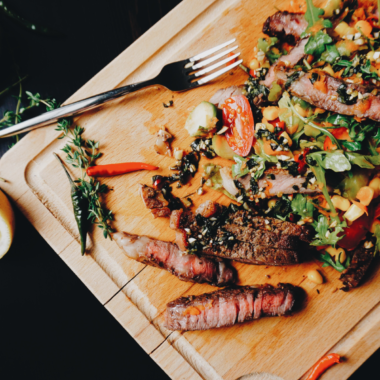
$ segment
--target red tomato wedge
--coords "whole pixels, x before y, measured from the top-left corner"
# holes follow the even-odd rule
[[[223,106],[223,125],[229,128],[225,134],[228,144],[235,153],[243,157],[249,154],[251,150],[254,137],[254,122],[251,108],[248,99],[242,95],[236,95],[226,100]]]
[[[338,236],[345,235],[341,240],[339,240],[337,244],[341,247],[345,249],[350,250],[354,249],[365,237],[370,228],[371,223],[371,219],[368,215],[364,214],[364,215],[354,221],[349,227],[345,228],[343,233],[338,234]]]

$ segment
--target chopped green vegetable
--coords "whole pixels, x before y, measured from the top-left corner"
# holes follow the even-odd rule
[[[315,239],[311,243],[311,245],[317,246],[330,245],[335,246],[336,244],[343,236],[337,236],[339,233],[344,231],[343,227],[347,227],[347,223],[344,221],[336,225],[333,229],[328,227],[331,225],[331,221],[324,215],[320,214],[318,220],[318,221],[314,227],[316,231]]]
[[[339,254],[339,256],[335,263],[335,261],[334,261],[328,252],[324,252],[326,253],[318,253],[317,255],[317,259],[322,262],[324,263],[321,267],[326,267],[330,266],[337,270],[337,271],[342,272],[350,265],[351,261],[351,257],[349,256],[348,255],[344,263],[341,263],[340,260],[341,254]]]
[[[305,196],[301,194],[297,194],[293,199],[291,203],[291,206],[293,213],[300,216],[302,220],[303,219],[307,217],[309,217],[313,218],[313,214],[315,210],[315,208],[312,203],[308,201],[307,196]]]

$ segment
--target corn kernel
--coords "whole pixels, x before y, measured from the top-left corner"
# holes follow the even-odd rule
[[[334,30],[338,35],[342,37],[348,34],[349,27],[347,23],[343,21],[344,22],[339,23]]]
[[[263,113],[263,117],[270,121],[277,119],[279,115],[280,110],[279,107],[271,106],[264,108]]]
[[[335,261],[337,261],[339,257],[341,263],[343,263],[346,261],[346,257],[347,257],[344,249],[343,248],[339,248],[335,249],[334,247],[330,246],[325,250],[330,254],[330,256],[335,258]]]
[[[250,65],[248,65],[251,70],[255,70],[259,68],[260,66],[259,61],[255,58],[251,60],[249,64]]]
[[[351,202],[347,199],[339,195],[334,195],[331,199],[334,206],[336,208],[343,211],[347,211],[349,208],[351,204]]]
[[[374,178],[370,181],[369,186],[371,188],[374,190],[374,194],[373,198],[375,198],[379,196],[380,192],[380,178],[376,178],[378,177]]]

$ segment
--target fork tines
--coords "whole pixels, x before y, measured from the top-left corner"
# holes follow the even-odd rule
[[[231,40],[212,48],[193,57],[188,59],[188,62],[185,66],[189,73],[194,72],[194,73],[190,75],[190,79],[197,78],[218,68],[230,62],[234,62],[213,73],[194,82],[194,85],[200,85],[208,82],[213,79],[214,79],[236,67],[237,66],[242,63],[243,60],[241,59],[235,62],[232,61],[236,59],[240,54],[240,52],[232,55],[222,60],[218,61],[221,58],[229,54],[233,51],[239,47],[237,45],[213,56],[207,59],[201,60],[215,53],[233,43],[237,40],[235,38]],[[211,62],[219,61],[210,66],[208,66]],[[203,67],[206,67],[203,69],[195,72],[194,71],[199,69]]]

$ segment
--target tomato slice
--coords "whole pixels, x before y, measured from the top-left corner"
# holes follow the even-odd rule
[[[341,247],[345,249],[351,250],[355,248],[361,241],[366,235],[369,230],[371,223],[371,219],[372,218],[365,214],[357,219],[348,227],[344,228],[344,232],[338,235],[345,234],[345,236],[340,240],[336,243]]]
[[[254,121],[251,108],[248,99],[242,95],[236,95],[226,100],[223,106],[223,124],[229,128],[225,134],[228,144],[235,153],[243,157],[248,155],[251,150],[254,137]]]

